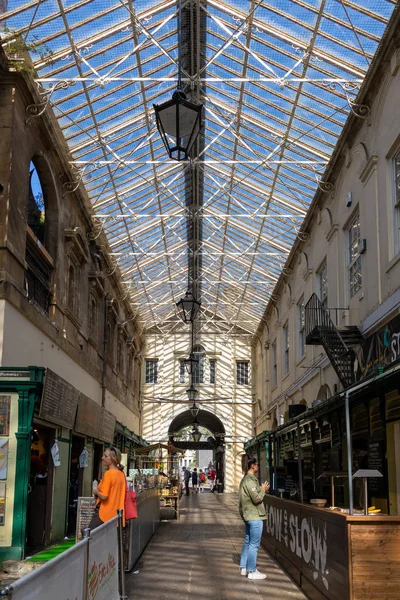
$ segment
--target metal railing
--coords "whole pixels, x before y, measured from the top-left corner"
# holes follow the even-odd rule
[[[353,361],[353,353],[345,344],[339,332],[331,319],[328,311],[321,302],[316,294],[313,293],[305,306],[305,338],[307,344],[321,344],[330,360],[343,386],[347,387],[354,382]]]
[[[122,533],[123,511],[119,510],[117,516],[91,532],[88,528],[84,530],[84,538],[69,549],[0,591],[0,597],[4,597],[14,600],[48,600],[74,598],[81,600],[89,600],[94,597],[98,600],[126,600],[125,585],[125,571],[123,561],[123,544]]]

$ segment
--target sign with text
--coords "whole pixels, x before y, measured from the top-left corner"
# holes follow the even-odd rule
[[[116,420],[115,416],[110,412],[103,408],[102,410],[100,423],[98,437],[99,439],[109,443],[112,443],[114,439],[115,426]]]
[[[77,541],[81,540],[83,536],[83,530],[89,527],[89,525],[93,516],[96,500],[94,497],[78,497],[77,513],[76,536]]]
[[[55,600],[82,600],[84,596],[85,556],[87,542],[85,541],[72,547],[34,571],[12,584],[12,600]]]
[[[355,346],[356,360],[355,367],[357,380],[362,379],[370,375],[375,373],[400,359],[400,315],[398,315],[393,319],[384,327],[372,335],[360,346]]]
[[[273,546],[284,559],[292,565],[298,574],[307,579],[321,593],[321,597],[336,600],[347,593],[347,577],[338,574],[347,572],[347,550],[343,544],[346,534],[346,519],[341,516],[319,509],[310,508],[302,504],[281,499],[267,495],[265,499],[266,511],[267,516],[263,539],[267,542],[267,546]]]
[[[91,538],[89,548],[88,581],[88,600],[119,600],[118,561],[118,540],[117,525],[118,517],[116,517],[91,532]]]
[[[101,416],[101,406],[88,397],[81,393],[79,397],[78,407],[75,428],[77,432],[85,434],[91,437],[98,438]]]
[[[47,369],[44,384],[39,416],[51,422],[73,430],[78,402],[79,391],[70,384],[70,383],[60,377],[49,369]]]

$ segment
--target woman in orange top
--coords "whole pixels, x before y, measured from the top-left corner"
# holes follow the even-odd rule
[[[121,452],[117,449],[113,447],[106,449],[102,457],[102,463],[107,469],[97,488],[93,488],[93,495],[98,499],[95,513],[90,524],[90,529],[94,529],[103,523],[108,521],[117,515],[118,509],[124,509],[126,489],[126,480],[123,471],[123,465],[121,465]]]

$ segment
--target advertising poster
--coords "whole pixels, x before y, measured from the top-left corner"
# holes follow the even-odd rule
[[[89,549],[88,588],[88,600],[119,600],[118,561],[118,552],[117,519],[113,519],[91,532],[91,537]]]
[[[0,526],[4,526],[5,522],[5,512],[6,492],[6,483],[4,482],[0,482]]]
[[[12,600],[48,600],[52,599],[63,600],[82,600],[84,592],[84,568],[86,547],[86,543],[82,543],[74,546],[60,555],[16,582],[12,586]]]
[[[7,479],[7,475],[8,455],[8,438],[7,440],[1,441],[0,442],[0,480],[4,480]]]
[[[11,400],[11,396],[7,395],[0,395],[0,436],[9,436],[10,412]]]

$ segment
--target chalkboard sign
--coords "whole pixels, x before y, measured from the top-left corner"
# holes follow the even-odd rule
[[[114,415],[105,409],[103,407],[102,411],[99,429],[98,438],[103,441],[110,443],[112,443],[114,438],[115,427],[116,419]]]
[[[94,497],[78,497],[77,513],[76,534],[76,542],[80,541],[83,537],[83,529],[88,528],[92,518],[95,506],[96,500]]]
[[[79,393],[72,385],[50,370],[46,368],[46,373],[40,408],[40,417],[56,424],[61,425],[69,429],[73,429],[74,425]]]
[[[385,473],[385,453],[383,440],[370,439],[368,443],[368,469],[373,469],[377,470],[384,475]],[[385,477],[382,478],[370,478],[368,481],[368,489],[371,495],[379,497],[385,497]]]
[[[88,397],[81,393],[79,396],[79,401],[75,429],[77,432],[85,434],[91,437],[98,438],[101,416],[101,407],[95,402]]]

